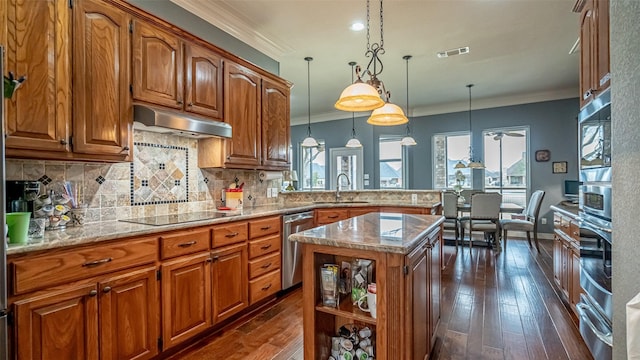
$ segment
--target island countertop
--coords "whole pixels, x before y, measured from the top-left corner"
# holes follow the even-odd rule
[[[370,251],[405,254],[410,253],[426,236],[439,227],[444,220],[444,216],[436,215],[421,215],[390,213],[369,213],[290,235],[289,240],[304,243]]]

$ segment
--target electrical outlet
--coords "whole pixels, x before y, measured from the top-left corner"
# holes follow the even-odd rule
[[[412,204],[416,204],[418,200],[418,198],[417,194],[411,194],[411,200]]]
[[[278,189],[279,188],[275,187],[273,188],[272,189],[272,197],[277,198],[278,196]]]
[[[541,224],[543,225],[547,224],[547,220],[544,216],[542,219],[541,217]]]
[[[271,188],[267,188],[266,196],[267,198],[271,198],[272,196],[271,197],[272,191],[271,193]]]

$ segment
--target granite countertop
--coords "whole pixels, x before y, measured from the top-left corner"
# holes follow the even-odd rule
[[[290,235],[289,240],[305,243],[369,251],[408,254],[431,232],[444,221],[444,217],[439,215],[418,215],[387,213],[370,213]]]
[[[373,201],[365,203],[361,202],[357,203],[344,202],[332,203],[316,203],[304,202],[262,206],[253,208],[246,208],[241,211],[229,211],[225,217],[170,225],[158,226],[138,224],[120,221],[112,221],[88,224],[77,227],[69,227],[63,230],[46,231],[44,238],[32,239],[26,244],[8,244],[7,255],[14,255],[60,248],[64,248],[129,237],[149,236],[160,233],[175,230],[182,230],[197,227],[251,219],[265,216],[282,215],[311,210],[318,208],[344,207],[383,206],[432,207],[432,204],[401,204],[389,201]]]
[[[550,206],[551,210],[559,212],[576,220],[579,216],[579,209],[578,204],[574,204],[565,202],[560,202],[559,204],[553,205]]]

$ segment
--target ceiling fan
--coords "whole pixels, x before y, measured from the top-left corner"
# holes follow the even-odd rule
[[[489,132],[485,135],[489,136],[493,136],[494,141],[495,140],[499,140],[503,138],[503,136],[520,137],[524,137],[524,134],[517,132],[501,131],[497,131],[495,132]]]

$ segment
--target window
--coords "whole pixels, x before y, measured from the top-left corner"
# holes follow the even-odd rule
[[[324,141],[318,139],[319,147],[305,147],[299,146],[299,150],[301,162],[300,166],[301,170],[299,176],[299,182],[301,190],[325,189],[325,146]]]
[[[528,156],[528,129],[524,128],[505,128],[501,129],[495,129],[483,131],[484,141],[485,174],[484,185],[486,190],[500,192],[503,196],[503,202],[513,203],[526,207],[529,173],[529,166],[527,162]]]
[[[342,190],[352,190],[363,189],[363,148],[357,148],[355,149],[343,147],[345,148],[332,148],[329,150],[331,162],[330,174],[331,184],[330,189],[337,189],[337,176],[343,172],[349,178],[349,186],[343,178],[340,185]]]
[[[466,165],[468,161],[470,142],[470,138],[469,133],[450,133],[448,134],[438,134],[434,135],[433,140],[434,147],[433,152],[434,156],[433,183],[435,189],[471,189],[473,185],[471,168],[455,169],[455,166],[459,161]]]
[[[404,162],[404,152],[403,147],[401,144],[401,137],[397,136],[381,136],[379,142],[379,159],[380,167],[379,172],[380,184],[380,188],[403,188],[404,186],[403,182]]]

